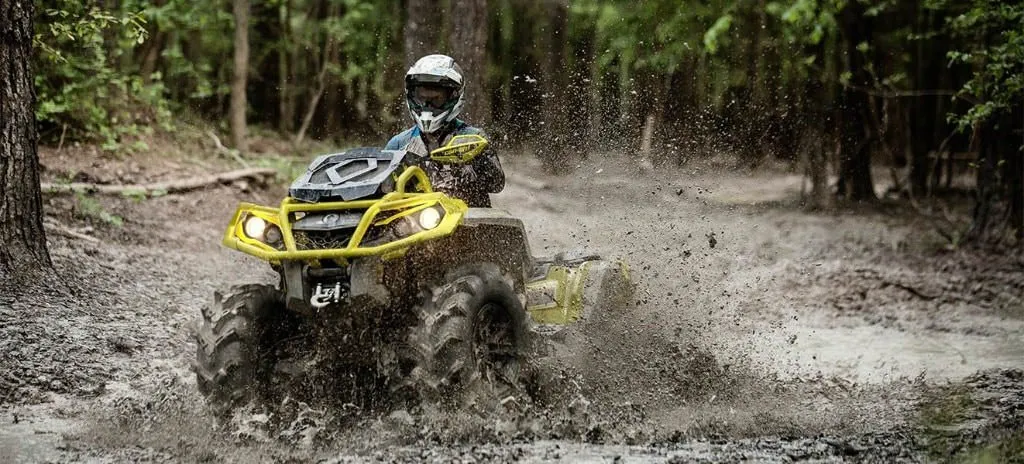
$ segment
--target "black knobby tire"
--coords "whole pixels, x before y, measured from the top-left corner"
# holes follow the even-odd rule
[[[487,265],[462,266],[447,274],[440,284],[424,294],[421,303],[415,308],[419,323],[410,329],[405,362],[412,369],[400,385],[410,387],[419,400],[446,406],[468,406],[482,398],[502,399],[517,392],[529,344],[529,330],[526,313],[520,296],[516,293],[514,280],[503,274],[497,266]]]
[[[246,285],[233,288],[226,296],[216,293],[213,304],[204,308],[197,334],[197,356],[195,366],[198,388],[217,415],[226,415],[235,408],[251,401],[275,401],[284,382],[274,372],[278,356],[275,350],[279,342],[297,331],[297,316],[286,310],[282,293],[271,285]]]

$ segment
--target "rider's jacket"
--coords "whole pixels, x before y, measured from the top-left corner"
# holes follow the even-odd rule
[[[474,134],[486,137],[481,129],[471,126],[460,120],[455,120],[449,127],[433,135],[423,135],[418,127],[411,128],[393,137],[384,148],[390,150],[407,150],[410,154],[408,159],[425,170],[434,188],[451,196],[463,200],[471,207],[491,207],[489,193],[498,193],[504,188],[505,177],[496,153],[489,149],[468,164],[462,165],[442,163],[429,159],[429,152],[447,143],[452,136]]]

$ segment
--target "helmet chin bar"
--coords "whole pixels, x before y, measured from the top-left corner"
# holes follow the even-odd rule
[[[431,134],[441,129],[448,123],[450,111],[446,111],[435,116],[433,112],[428,111],[424,111],[417,114],[414,111],[412,115],[417,125],[423,133]]]

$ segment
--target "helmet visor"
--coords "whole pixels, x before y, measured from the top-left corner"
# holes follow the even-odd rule
[[[441,111],[449,109],[454,104],[456,91],[455,89],[446,86],[433,84],[421,84],[412,86],[409,92],[412,101],[416,107],[422,110]]]

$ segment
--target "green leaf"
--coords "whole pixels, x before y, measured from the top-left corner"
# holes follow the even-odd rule
[[[725,14],[717,19],[713,25],[705,33],[703,39],[704,48],[711,54],[715,54],[725,39],[725,35],[728,31],[732,23],[733,18],[730,14]]]

